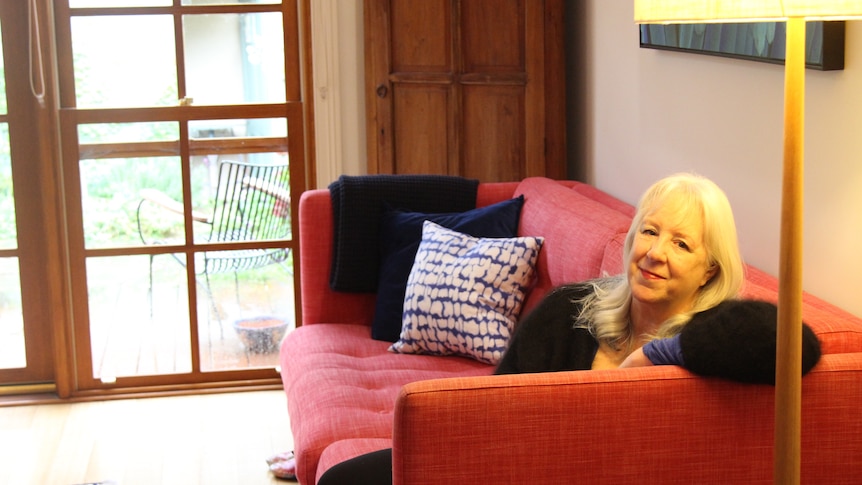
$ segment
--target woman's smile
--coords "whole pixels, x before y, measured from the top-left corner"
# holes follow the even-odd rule
[[[666,279],[666,278],[658,274],[652,272],[648,270],[641,268],[639,268],[641,272],[642,276],[645,280],[661,280]]]

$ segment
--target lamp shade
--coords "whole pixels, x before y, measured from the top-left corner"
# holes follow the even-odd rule
[[[858,0],[634,0],[635,13],[634,17],[636,23],[679,23],[759,21],[764,20],[779,21],[794,17],[804,18],[808,20],[838,20],[862,16],[862,1]]]

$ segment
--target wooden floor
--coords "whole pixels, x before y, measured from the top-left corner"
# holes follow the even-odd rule
[[[118,485],[199,484],[228,484],[245,485],[294,483],[274,479],[268,471],[265,458],[274,453],[290,450],[292,446],[285,396],[281,390],[172,397],[8,407],[0,407],[0,485],[67,485],[111,480]]]

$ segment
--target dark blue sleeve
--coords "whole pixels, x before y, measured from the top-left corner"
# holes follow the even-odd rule
[[[682,352],[682,348],[679,335],[671,338],[653,340],[644,345],[642,349],[645,356],[655,365],[677,365],[684,366],[684,361]]]

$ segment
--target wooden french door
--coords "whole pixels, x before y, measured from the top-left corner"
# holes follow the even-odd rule
[[[563,0],[365,0],[367,141],[369,173],[428,173],[460,175],[488,182],[518,180],[527,176],[565,177],[565,128],[563,22]]]
[[[54,386],[60,396],[168,390],[254,383],[277,384],[277,340],[299,320],[295,208],[306,183],[305,132],[306,109],[301,85],[300,26],[308,2],[291,0],[24,0],[0,2],[3,80],[0,107],[0,342],[0,385],[43,383]],[[264,218],[281,232],[261,232]]]
[[[241,380],[277,380],[277,339],[297,321],[296,225],[291,222],[299,195],[305,189],[303,110],[299,58],[299,5],[296,1],[262,0],[242,2],[219,0],[134,0],[123,7],[101,0],[56,0],[62,152],[70,250],[77,389],[101,391],[116,388],[203,385]],[[255,175],[226,181],[226,161],[267,168],[289,166],[263,187]],[[281,217],[292,231],[276,241],[249,237],[262,215]],[[216,234],[223,218],[242,217],[245,222],[227,234]],[[219,208],[219,201],[249,200],[229,214]],[[267,345],[256,343],[261,325],[275,325],[263,334]]]

